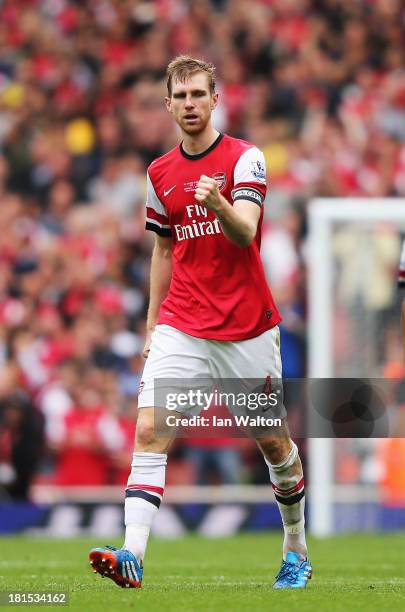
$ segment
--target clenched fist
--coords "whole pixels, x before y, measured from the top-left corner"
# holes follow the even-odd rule
[[[205,175],[201,175],[200,179],[197,186],[195,193],[195,199],[200,203],[204,205],[208,209],[217,212],[221,208],[222,204],[222,197],[219,191],[217,181],[214,179]]]

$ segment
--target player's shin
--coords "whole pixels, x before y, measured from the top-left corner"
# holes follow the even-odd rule
[[[131,470],[126,489],[125,502],[125,519],[126,531],[124,547],[132,552],[139,562],[143,561],[151,527],[160,505],[164,491],[165,481],[165,472],[167,460],[167,454],[134,452]]]
[[[285,459],[280,463],[276,465],[271,464],[265,457],[269,470],[271,482],[282,519],[284,530],[284,537],[283,552],[284,558],[289,551],[296,552],[304,556],[308,555],[305,537],[305,522],[304,513],[305,503],[304,480],[301,462],[298,453],[297,447],[293,442],[293,448]]]

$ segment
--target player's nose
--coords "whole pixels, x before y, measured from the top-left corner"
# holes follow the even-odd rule
[[[191,95],[187,95],[185,101],[185,106],[188,110],[189,109],[194,107],[194,103],[192,99]]]

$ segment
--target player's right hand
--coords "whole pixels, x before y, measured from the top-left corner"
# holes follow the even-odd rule
[[[146,359],[147,359],[149,354],[151,342],[152,332],[153,334],[153,329],[148,331],[147,330],[145,344],[142,352],[142,356]]]

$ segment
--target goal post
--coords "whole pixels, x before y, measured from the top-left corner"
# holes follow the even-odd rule
[[[308,302],[309,310],[308,333],[308,378],[331,378],[339,376],[334,366],[333,310],[334,306],[333,285],[334,263],[333,246],[333,235],[335,224],[344,224],[356,227],[372,227],[376,224],[387,223],[405,231],[405,199],[322,198],[313,200],[309,205],[308,263]],[[340,488],[334,484],[334,450],[335,440],[331,438],[309,438],[308,443],[308,471],[310,484],[308,497],[310,512],[310,532],[315,536],[324,537],[332,534],[335,530],[334,503]],[[362,371],[363,376],[377,376],[376,372]]]

